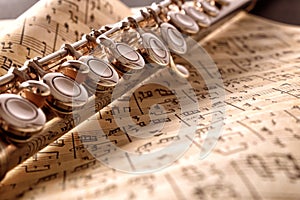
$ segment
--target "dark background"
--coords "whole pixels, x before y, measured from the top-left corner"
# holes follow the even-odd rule
[[[278,21],[291,24],[300,25],[300,0],[259,0],[255,8],[251,13],[261,16]],[[17,17],[27,9],[39,0],[0,0],[0,19],[13,19]],[[152,2],[160,0],[121,0],[126,4],[131,7],[135,6],[139,6],[150,5]]]

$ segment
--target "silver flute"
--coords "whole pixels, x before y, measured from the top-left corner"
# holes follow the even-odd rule
[[[11,67],[7,73],[0,78],[0,181],[4,178],[6,173],[60,137],[110,103],[112,98],[112,92],[116,85],[122,84],[122,80],[129,74],[142,71],[146,63],[150,63],[154,69],[168,67],[181,77],[185,78],[189,75],[183,65],[177,64],[174,57],[186,54],[189,49],[187,37],[199,41],[239,11],[252,9],[256,0],[196,0],[192,1],[176,0],[165,0],[142,9],[135,15],[124,19],[115,24],[104,26],[85,35],[77,43],[63,45],[61,49],[44,57],[28,60],[21,68]],[[129,86],[123,88],[136,85],[148,77],[141,76]],[[76,112],[85,111],[76,119]]]

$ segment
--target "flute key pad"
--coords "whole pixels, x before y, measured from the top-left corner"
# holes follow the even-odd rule
[[[198,33],[200,29],[196,21],[189,16],[179,12],[177,12],[172,11],[168,13],[168,15],[170,18],[170,22],[172,23],[183,32],[189,34],[194,34]]]
[[[18,95],[14,94],[2,94],[0,97],[0,121],[2,126],[1,129],[5,131],[9,132],[9,136],[25,140],[31,137],[35,133],[42,129],[46,122],[46,118],[44,113],[42,110],[26,99]]]
[[[197,22],[199,26],[203,27],[207,27],[210,26],[211,22],[210,18],[204,13],[194,7],[195,6],[184,5],[183,8],[186,14],[188,15]]]
[[[85,63],[86,63],[90,70],[86,82],[86,84],[93,88],[97,85],[97,89],[100,90],[105,90],[109,88],[114,87],[119,81],[119,76],[116,70],[107,62],[103,60],[97,58],[93,56],[84,56],[79,59],[79,60]]]
[[[60,73],[48,73],[50,74],[46,74],[43,78],[43,81],[49,86],[51,93],[51,98],[48,98],[48,101],[49,105],[54,107],[63,112],[70,112],[74,109],[80,108],[85,105],[88,99],[88,94],[86,90],[83,86],[72,79]]]
[[[215,2],[220,4],[221,5],[226,6],[230,4],[232,0],[215,0]]]
[[[115,42],[109,38],[104,36],[100,36],[97,40],[99,44],[105,46],[106,54],[107,52],[107,57],[111,64],[115,66],[122,74],[127,73],[134,73],[144,68],[145,64],[145,62],[142,56],[134,49],[130,46],[124,43],[120,42]]]
[[[216,6],[210,4],[210,2],[204,1],[202,1],[201,4],[202,7],[205,12],[214,17],[218,15],[220,11],[219,10]]]
[[[151,33],[143,33],[141,36],[142,40],[141,47],[141,49],[143,53],[149,60],[149,62],[153,62],[161,66],[167,66],[169,63],[170,58],[170,54],[168,49],[158,37]]]
[[[183,36],[178,30],[177,28],[172,25],[168,23],[162,23],[160,26],[161,34],[162,38],[165,42],[171,51],[177,54],[185,54],[187,51],[187,45],[185,40]]]

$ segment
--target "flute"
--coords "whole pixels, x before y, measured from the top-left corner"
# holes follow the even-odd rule
[[[0,180],[4,178],[6,173],[42,149],[103,108],[111,103],[112,91],[118,85],[122,84],[128,73],[132,74],[143,71],[146,63],[153,65],[153,73],[164,67],[170,67],[179,77],[188,78],[187,70],[181,65],[177,65],[173,58],[187,53],[190,47],[187,43],[185,35],[198,41],[207,35],[242,9],[249,9],[254,6],[255,0],[197,0],[193,1],[173,0],[165,0],[161,2],[142,9],[135,15],[124,19],[112,25],[106,25],[83,36],[82,39],[73,44],[65,44],[60,50],[41,58],[35,58],[27,61],[21,68],[11,67],[7,73],[0,78]],[[159,37],[152,32],[143,31],[144,28],[153,28],[158,29]],[[139,77],[130,87],[146,79],[145,75]],[[135,30],[137,35],[127,38],[121,37]],[[76,112],[83,111],[80,118],[76,118]],[[117,41],[120,37],[123,41]]]

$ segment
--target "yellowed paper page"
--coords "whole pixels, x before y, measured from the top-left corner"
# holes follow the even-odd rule
[[[2,42],[1,51],[0,62],[2,66],[0,70],[0,74],[4,74],[10,66],[22,66],[25,61],[29,58],[42,57],[54,52],[60,48],[63,43],[73,43],[81,39],[82,35],[91,32],[91,29],[98,29],[103,25],[114,23],[131,14],[130,9],[117,0],[110,1],[90,0],[75,1],[63,0],[41,0],[30,9],[28,10],[15,21],[8,26],[6,26],[4,31],[0,34],[0,38]]]

